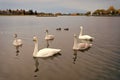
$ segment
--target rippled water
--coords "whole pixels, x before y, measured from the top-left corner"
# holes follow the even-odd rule
[[[120,17],[69,17],[65,16],[61,17],[46,17],[24,16],[0,16],[0,80],[120,80],[120,36],[119,38],[120,32]],[[79,35],[79,28],[82,24],[83,28],[83,34],[88,34],[94,37],[95,38],[93,42],[92,41],[93,46],[88,50],[83,52],[78,51],[74,51],[72,50],[73,44],[73,35],[74,33],[78,35]],[[33,58],[32,53],[33,53],[34,45],[32,39],[34,35],[38,36],[39,42],[39,49],[46,47],[59,48],[62,50],[60,54],[49,58],[44,59],[40,58]],[[16,51],[16,49],[12,44],[12,43],[14,39],[13,37],[14,33],[17,33],[19,38],[23,39],[23,46],[19,48],[19,51]],[[50,34],[54,34],[56,38],[52,41],[47,42],[44,40],[45,34],[45,30],[48,29]],[[59,27],[63,28],[60,32],[55,29]],[[65,28],[69,28],[69,30],[68,31],[62,30]]]

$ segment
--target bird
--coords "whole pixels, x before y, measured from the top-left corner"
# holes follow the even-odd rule
[[[83,27],[81,26],[80,25],[80,30],[79,39],[83,40],[87,40],[92,41],[94,38],[88,35],[82,35],[83,31]]]
[[[48,34],[48,30],[46,30],[45,40],[53,40],[55,36],[54,35],[50,35]]]
[[[61,51],[61,49],[50,48],[46,48],[40,49],[38,52],[38,39],[36,35],[35,37],[34,35],[33,40],[35,44],[35,45],[33,53],[33,57],[39,57],[44,58],[48,57],[53,56],[56,54],[60,53]]]
[[[73,50],[80,50],[81,51],[89,49],[92,45],[91,43],[83,42],[78,43],[78,38],[76,34],[74,34],[74,39]]]
[[[16,47],[22,46],[23,45],[22,40],[23,39],[18,39],[17,36],[17,34],[14,34],[14,38],[15,38],[13,42],[13,45]]]
[[[61,28],[56,28],[56,30],[61,31]]]
[[[70,29],[68,28],[64,28],[64,30],[68,31]]]

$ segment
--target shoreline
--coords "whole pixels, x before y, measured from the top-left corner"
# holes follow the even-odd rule
[[[42,15],[0,15],[1,16],[30,16],[43,17],[53,17],[66,16],[74,16],[72,15],[56,15],[50,16],[46,15],[40,16]],[[106,16],[100,16],[88,15],[90,16],[82,15],[73,15],[76,16],[80,16],[93,17],[120,17],[120,16],[108,16],[110,15]]]

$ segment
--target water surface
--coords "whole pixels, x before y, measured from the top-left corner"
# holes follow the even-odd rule
[[[119,80],[120,78],[120,36],[119,38],[120,30],[120,17],[78,17],[74,16],[70,17],[65,16],[61,17],[45,17],[25,16],[0,16],[0,80]],[[54,34],[56,38],[52,41],[48,42],[49,43],[49,47],[54,48],[59,48],[63,51],[61,51],[61,55],[54,56],[46,59],[37,58],[33,58],[32,54],[34,48],[34,44],[32,40],[32,39],[35,34],[38,37],[39,41],[39,49],[43,48],[48,46],[46,41],[44,40],[45,34],[45,30],[48,29],[50,34]],[[72,50],[73,44],[73,34],[75,34],[79,35],[80,28],[78,28],[82,25],[83,27],[83,34],[87,34],[92,36],[96,39],[92,42],[93,46],[88,50],[83,52],[77,51],[77,52]],[[14,39],[13,35],[17,32],[19,39],[20,37],[23,41],[23,46],[19,48],[19,52],[16,52],[16,48],[12,45]],[[60,32],[55,29],[59,27],[63,28]],[[68,31],[62,30],[65,28],[69,28],[69,30]]]

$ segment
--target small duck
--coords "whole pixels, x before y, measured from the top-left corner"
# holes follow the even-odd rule
[[[68,28],[64,28],[64,30],[68,31],[70,29]]]
[[[61,31],[61,28],[60,28],[55,29]]]

